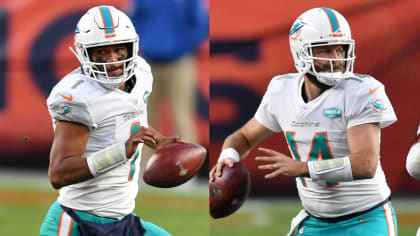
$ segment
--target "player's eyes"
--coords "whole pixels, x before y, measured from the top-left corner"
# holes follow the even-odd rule
[[[106,62],[104,58],[99,56],[98,55],[95,59],[95,62],[101,63]]]
[[[325,49],[318,48],[320,49],[316,49],[314,52],[314,53],[319,54],[325,53],[328,51]]]
[[[95,59],[95,61],[97,61],[96,59],[98,59],[100,57],[104,57],[105,53],[106,54],[105,50],[94,50],[92,53],[92,57],[96,58]]]
[[[126,52],[126,48],[124,47],[118,47],[115,51],[117,52],[115,53],[122,54],[120,53],[125,53]]]

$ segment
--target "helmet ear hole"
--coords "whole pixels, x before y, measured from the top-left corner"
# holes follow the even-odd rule
[[[300,65],[303,69],[305,67],[305,63],[302,61]]]

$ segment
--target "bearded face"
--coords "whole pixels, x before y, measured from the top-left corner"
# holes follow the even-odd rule
[[[313,56],[318,58],[337,59],[344,59],[345,57],[345,53],[344,46],[342,45],[327,45],[329,46],[325,46],[313,47],[312,50]],[[328,60],[315,59],[314,61],[314,65],[317,72],[345,72],[346,61],[335,61],[331,62]],[[331,71],[331,66],[333,67],[333,71]]]

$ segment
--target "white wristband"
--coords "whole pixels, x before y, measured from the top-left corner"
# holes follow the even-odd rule
[[[87,163],[91,174],[95,177],[112,169],[127,161],[126,152],[124,143],[117,143],[103,150],[97,152],[87,158]]]
[[[240,161],[240,157],[238,152],[233,148],[226,148],[222,150],[218,159],[218,162],[220,162],[227,158],[231,158],[236,161],[234,162],[238,162]]]
[[[352,172],[350,160],[348,156],[342,158],[338,158],[327,160],[313,161],[309,161],[308,164],[309,173],[312,180],[316,181],[320,180],[333,181],[352,181],[353,177]]]

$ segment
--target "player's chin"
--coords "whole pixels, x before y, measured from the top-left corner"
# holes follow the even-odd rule
[[[121,68],[117,69],[113,69],[115,70],[108,71],[108,76],[111,77],[118,77],[122,75],[123,73],[123,69],[119,69]]]

